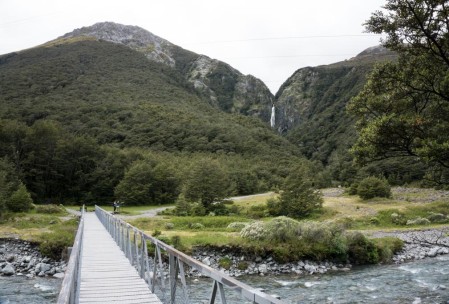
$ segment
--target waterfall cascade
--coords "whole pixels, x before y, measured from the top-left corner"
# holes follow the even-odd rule
[[[275,126],[275,107],[273,104],[272,108],[271,115],[270,123],[272,128],[276,127]]]

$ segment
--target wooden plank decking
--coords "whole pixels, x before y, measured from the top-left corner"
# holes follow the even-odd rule
[[[81,256],[81,278],[79,299],[79,303],[113,303],[128,304],[151,303],[162,303],[156,295],[152,294],[144,280],[140,278],[137,272],[94,213],[85,213],[84,226],[83,246]]]

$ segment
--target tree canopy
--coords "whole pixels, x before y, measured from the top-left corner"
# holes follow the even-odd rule
[[[353,148],[356,158],[362,162],[393,157],[410,156],[427,164],[432,170],[434,181],[447,182],[449,165],[449,35],[448,31],[449,17],[449,8],[446,1],[434,0],[389,0],[382,11],[376,11],[366,23],[367,32],[385,34],[382,45],[398,53],[398,60],[377,66],[371,74],[363,90],[349,103],[348,108],[358,119],[359,138]]]

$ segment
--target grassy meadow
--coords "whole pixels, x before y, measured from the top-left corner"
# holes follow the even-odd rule
[[[174,205],[160,206],[123,206],[118,216],[149,234],[188,253],[196,246],[211,246],[241,248],[249,245],[258,250],[268,245],[261,242],[250,242],[240,236],[241,228],[229,228],[230,223],[244,223],[249,224],[255,221],[268,222],[271,218],[267,216],[264,209],[267,200],[279,195],[273,192],[261,194],[234,198],[231,206],[239,213],[226,216],[173,216],[166,212],[159,212],[165,208],[174,208]],[[322,190],[324,201],[322,210],[313,214],[304,221],[330,222],[344,227],[346,231],[402,230],[441,227],[449,224],[447,217],[430,223],[407,225],[407,221],[417,218],[428,218],[437,214],[449,215],[449,194],[441,191],[422,189],[406,189],[402,188],[398,190],[394,189],[392,198],[376,198],[364,201],[357,196],[345,194],[342,189],[326,189]],[[12,213],[4,217],[0,225],[0,238],[7,238],[16,237],[27,240],[45,243],[48,238],[54,242],[61,238],[70,243],[77,227],[76,217],[72,215],[63,208],[40,206],[27,213]],[[79,210],[79,206],[66,206],[72,210]],[[100,206],[108,211],[112,211],[112,206]],[[160,214],[155,217],[151,216],[157,212]],[[93,207],[88,207],[88,211],[93,211]]]

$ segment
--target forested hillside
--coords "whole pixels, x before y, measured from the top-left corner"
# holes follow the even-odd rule
[[[266,122],[269,121],[271,105],[274,97],[263,82],[251,75],[244,75],[226,63],[184,49],[139,27],[119,24],[111,22],[101,22],[87,27],[83,27],[70,32],[50,43],[57,43],[61,40],[87,38],[111,42],[126,46],[142,54],[151,61],[161,63],[176,70],[192,88],[213,106],[229,113],[239,113],[244,115],[257,117]]]
[[[115,188],[135,161],[144,161],[153,168],[166,166],[168,172],[181,181],[187,178],[190,165],[201,159],[214,159],[223,167],[230,180],[229,194],[242,194],[268,190],[279,185],[293,163],[298,162],[300,154],[294,146],[278,135],[259,119],[225,112],[215,106],[193,88],[178,70],[164,64],[150,60],[143,54],[120,44],[97,40],[87,37],[77,37],[55,41],[44,46],[0,56],[0,156],[9,173],[4,182],[11,184],[13,174],[24,182],[35,200],[56,202],[73,201],[108,201],[114,197]]]
[[[378,46],[367,49],[355,57],[345,61],[323,66],[302,68],[296,71],[281,87],[276,96],[276,112],[277,116],[276,129],[300,149],[304,156],[308,159],[322,163],[327,169],[331,179],[345,183],[350,183],[356,178],[358,172],[364,175],[370,174],[387,176],[392,183],[409,182],[422,177],[423,172],[421,167],[404,160],[385,160],[374,163],[362,169],[354,166],[349,150],[356,140],[355,119],[347,112],[346,107],[349,101],[360,92],[367,80],[367,76],[373,69],[376,64],[389,61],[393,61],[397,58],[396,54],[382,47]]]

